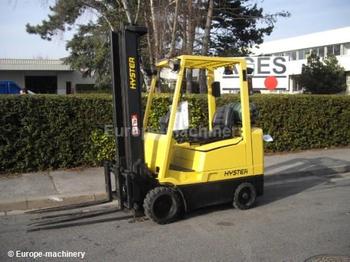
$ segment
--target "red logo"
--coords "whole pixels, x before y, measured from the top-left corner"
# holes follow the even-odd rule
[[[278,83],[277,78],[274,76],[269,76],[265,78],[264,84],[266,88],[267,89],[271,91],[275,89],[277,87]]]

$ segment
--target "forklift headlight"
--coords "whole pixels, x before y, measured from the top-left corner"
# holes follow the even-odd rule
[[[169,64],[170,69],[173,71],[178,71],[180,68],[180,60],[178,59],[171,59],[168,64]]]

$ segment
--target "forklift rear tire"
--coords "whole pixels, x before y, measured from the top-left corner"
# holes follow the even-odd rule
[[[254,205],[256,198],[256,191],[255,187],[251,183],[245,182],[239,185],[236,189],[234,194],[233,205],[236,208],[241,210],[245,210],[250,208]]]
[[[180,213],[181,207],[181,200],[179,194],[173,189],[169,187],[156,187],[148,192],[144,200],[144,204],[143,205],[146,216],[155,222],[159,224],[166,224],[172,222],[177,219]]]

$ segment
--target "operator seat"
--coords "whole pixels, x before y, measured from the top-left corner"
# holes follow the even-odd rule
[[[186,142],[197,144],[204,144],[230,138],[234,135],[234,127],[238,114],[235,109],[234,104],[228,104],[217,108],[213,118],[212,130],[204,129],[194,129],[180,130],[174,131],[174,137],[178,143]],[[159,122],[160,124],[160,133],[166,133],[170,115],[170,111],[168,111],[166,115],[160,118]]]
[[[226,139],[232,138],[234,134],[234,128],[236,116],[236,113],[232,104],[228,104],[217,108],[213,118],[212,130],[203,130],[204,132],[195,133],[188,136],[188,142],[195,144],[204,144],[213,142]]]

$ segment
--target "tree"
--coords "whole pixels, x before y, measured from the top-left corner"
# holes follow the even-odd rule
[[[94,76],[96,80],[97,85],[102,87],[109,86],[111,82],[110,67],[109,38],[108,27],[105,23],[101,22],[95,24],[90,22],[86,25],[81,25],[78,27],[78,31],[68,43],[67,42],[66,48],[70,50],[70,55],[65,60],[66,63],[70,64],[72,68],[82,71],[83,77]]]
[[[212,22],[214,4],[214,0],[208,0],[208,8],[206,20],[204,28],[204,34],[203,32],[202,42],[201,55],[206,55],[208,54],[210,38],[210,33]],[[206,73],[204,69],[200,69],[199,72],[199,89],[200,93],[206,93],[207,90],[206,85]]]
[[[252,4],[250,3],[254,1],[244,0],[215,0],[214,3],[212,28],[210,45],[211,49],[211,53],[223,56],[243,56],[249,54],[252,47],[262,43],[265,36],[270,35],[273,30],[276,21],[278,17],[289,17],[290,13],[286,11],[281,11],[273,14],[265,13],[263,9],[258,7],[256,3]]]
[[[110,71],[109,38],[109,31],[118,28],[123,23],[134,18],[133,23],[137,21],[140,7],[140,1],[134,1],[130,4],[127,0],[116,1],[112,0],[56,0],[54,5],[50,7],[51,14],[39,24],[34,26],[29,24],[26,25],[27,32],[33,34],[37,34],[43,39],[50,41],[59,32],[70,31],[78,18],[88,10],[92,11],[98,15],[97,21],[91,21],[84,25],[78,25],[77,31],[71,40],[67,42],[66,49],[70,51],[70,56],[65,59],[65,62],[70,64],[72,68],[81,71],[84,76],[94,76],[98,86],[110,85],[111,81]]]
[[[27,24],[27,32],[40,35],[43,39],[51,40],[54,35],[61,31],[71,30],[72,26],[76,24],[77,19],[87,11],[91,10],[98,15],[98,19],[83,25],[79,25],[73,38],[67,42],[67,48],[70,52],[70,56],[65,60],[75,69],[82,70],[85,75],[93,75],[96,79],[98,84],[104,85],[110,83],[109,48],[109,31],[118,29],[122,23],[145,25],[149,32],[141,44],[142,64],[151,67],[160,59],[169,58],[180,54],[225,55],[240,55],[248,53],[248,49],[255,43],[259,44],[263,41],[263,37],[271,32],[277,17],[282,16],[288,16],[288,12],[281,12],[274,14],[264,14],[262,9],[255,4],[251,5],[252,0],[149,0],[145,1],[137,0],[56,0],[51,8],[51,12],[46,19],[37,25]],[[192,92],[192,73],[190,69],[186,73],[187,91]],[[200,91],[205,92],[205,72],[201,71],[201,77],[203,86]],[[264,21],[269,25],[264,27]]]
[[[264,37],[271,34],[278,17],[289,17],[290,13],[286,11],[281,11],[273,14],[265,13],[263,9],[258,7],[256,3],[252,4],[253,1],[245,0],[208,0],[208,12],[203,34],[201,54],[206,55],[209,53],[213,55],[228,56],[245,56],[249,54],[252,47],[263,42]],[[206,78],[205,73],[202,69],[199,76],[199,83],[201,92],[206,91]]]
[[[305,88],[306,91],[315,94],[333,94],[342,92],[346,90],[346,76],[344,68],[339,65],[338,61],[334,55],[330,55],[321,61],[314,51],[307,57],[307,64],[302,66],[302,72],[298,80],[301,86]]]

